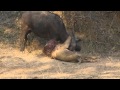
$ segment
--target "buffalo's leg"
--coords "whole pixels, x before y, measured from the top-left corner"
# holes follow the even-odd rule
[[[69,48],[70,51],[74,51],[76,47],[76,42],[74,38],[72,36],[72,38]]]
[[[77,39],[76,42],[75,52],[76,51],[80,51],[81,50],[81,46],[80,45],[81,39]]]
[[[24,51],[27,40],[27,36],[31,31],[26,27],[24,28],[23,29],[20,36],[20,51]]]

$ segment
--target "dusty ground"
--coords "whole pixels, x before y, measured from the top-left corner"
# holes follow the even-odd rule
[[[20,49],[11,48],[8,46],[3,46],[1,43],[0,45],[0,78],[3,79],[92,79],[101,79],[120,78],[120,57],[110,57],[110,56],[102,58],[96,59],[99,61],[92,63],[80,63],[82,64],[76,63],[72,63],[64,62],[52,59],[43,55],[41,51],[42,50],[34,51],[31,53],[27,52],[27,50],[24,52],[23,53],[18,50]]]

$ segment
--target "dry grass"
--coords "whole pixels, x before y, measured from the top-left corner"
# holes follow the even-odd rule
[[[119,19],[120,14],[119,12],[111,11],[112,12],[108,11],[70,11],[68,12],[64,12],[64,18],[66,22],[66,26],[68,29],[72,29],[73,28],[73,24],[76,19],[77,22],[75,28],[76,33],[80,33],[77,36],[81,38],[83,40],[81,44],[82,48],[82,51],[80,52],[91,53],[100,53],[98,54],[105,53],[110,53],[119,52],[120,50],[120,28],[119,30],[120,22],[120,17]]]
[[[45,56],[41,53],[37,53],[41,51],[35,51],[31,53],[30,53],[26,51],[23,53],[22,53],[16,48],[10,48],[6,46],[6,48],[4,48],[0,49],[0,78],[3,79],[1,78],[12,79],[10,78],[19,79],[30,79],[34,78],[43,79],[80,79],[89,79],[94,78],[92,79],[113,78],[120,78],[120,69],[119,71],[120,65],[120,57],[113,57],[99,58],[97,62],[91,63],[80,63],[82,64],[76,63],[71,63],[59,61],[54,59],[50,59],[50,58]]]

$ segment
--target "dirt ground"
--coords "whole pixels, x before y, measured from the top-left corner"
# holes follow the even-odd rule
[[[51,59],[43,54],[41,50],[34,51],[31,53],[29,53],[26,49],[25,52],[20,52],[19,49],[15,48],[12,48],[8,46],[4,46],[3,44],[0,44],[0,52],[0,79],[112,79],[120,78],[120,57],[109,56],[107,57],[101,57],[97,59],[97,62],[91,63],[73,63],[60,61],[53,59]]]

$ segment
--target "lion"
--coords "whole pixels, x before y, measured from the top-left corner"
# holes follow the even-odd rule
[[[49,56],[53,59],[55,59],[67,62],[80,62],[78,63],[85,62],[94,62],[96,58],[94,58],[86,56],[81,56],[83,55],[76,53],[78,52],[72,51],[71,51],[68,49],[71,42],[71,36],[68,36],[67,40],[62,44],[61,44],[54,39],[53,39],[49,41],[48,41],[43,50],[43,53],[47,55],[48,56]]]

